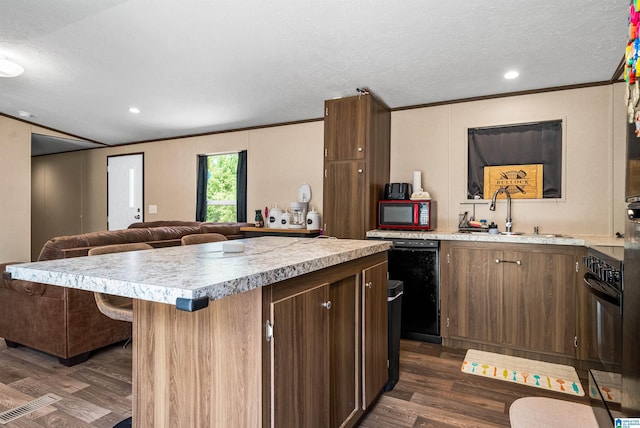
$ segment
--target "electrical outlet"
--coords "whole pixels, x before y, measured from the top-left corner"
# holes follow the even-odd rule
[[[157,205],[149,205],[148,210],[149,214],[157,214]]]

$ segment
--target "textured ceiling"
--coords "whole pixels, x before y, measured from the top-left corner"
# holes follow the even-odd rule
[[[17,78],[0,78],[0,113],[16,117],[21,109],[35,115],[28,121],[109,145],[310,119],[322,117],[324,99],[355,94],[356,87],[367,87],[393,108],[474,97],[610,80],[625,51],[629,0],[585,0],[578,2],[551,0],[479,0],[456,2],[437,0],[264,1],[146,0],[1,0],[0,5],[0,54],[22,64],[26,71]],[[512,67],[520,71],[520,78],[509,82],[501,76]],[[142,112],[134,116],[127,109],[136,105]]]

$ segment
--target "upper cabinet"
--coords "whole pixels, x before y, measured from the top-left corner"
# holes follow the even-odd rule
[[[369,94],[325,101],[324,186],[324,226],[324,234],[341,238],[364,239],[368,230],[375,229],[377,224],[377,202],[383,195],[384,184],[389,181],[390,137],[391,116],[390,110],[383,102]]]
[[[325,101],[325,117],[324,121],[325,129],[325,157],[326,161],[347,160],[364,159],[365,155],[367,116],[367,104],[371,96],[356,96],[347,98],[331,100]]]

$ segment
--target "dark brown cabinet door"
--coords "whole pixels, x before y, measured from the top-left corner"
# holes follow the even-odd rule
[[[576,285],[577,278],[576,268],[577,254],[575,249],[568,247],[541,245],[514,245],[455,243],[449,245],[447,272],[447,297],[448,338],[475,341],[504,347],[548,354],[559,354],[571,357],[577,356],[574,340],[577,336]]]
[[[366,137],[367,97],[351,97],[347,98],[325,101],[325,115],[324,119],[325,145],[325,157],[327,161],[342,160],[353,160],[364,159],[366,155],[365,150]]]
[[[359,277],[354,275],[330,284],[330,300],[332,304],[330,311],[330,377],[331,381],[330,390],[331,408],[330,427],[340,427],[348,421],[356,417],[360,407],[359,392],[359,349],[357,345],[359,338],[358,330],[360,324],[357,318],[359,311],[359,289],[357,283]]]
[[[324,214],[326,227],[324,234],[340,238],[364,239],[368,227],[365,221],[366,185],[366,163],[359,161],[335,162],[326,164],[324,194]]]
[[[325,168],[323,213],[325,234],[340,238],[365,239],[367,231],[377,227],[377,202],[383,195],[384,186],[389,180],[390,138],[390,109],[380,100],[370,95],[363,95],[333,100],[325,101],[324,169]]]
[[[509,345],[530,350],[571,355],[575,354],[573,339],[576,330],[575,319],[575,290],[576,272],[574,255],[549,252],[504,252],[504,259],[501,263],[504,272],[503,281],[503,342]]]
[[[300,293],[291,295],[271,303],[270,309],[273,326],[273,334],[271,345],[271,383],[272,387],[271,416],[271,427],[313,427],[324,428],[329,426],[330,403],[329,376],[329,310],[327,304],[329,300],[329,284],[323,284]]]
[[[495,260],[501,258],[503,252],[484,249],[459,247],[451,245],[449,255],[448,276],[449,280],[448,301],[448,336],[452,338],[474,339],[498,344],[501,340],[500,327],[502,303],[502,268]]]
[[[367,409],[373,400],[384,387],[388,379],[388,336],[387,283],[387,273],[388,269],[387,261],[364,270],[362,287],[363,303],[362,325],[363,329],[363,409]]]

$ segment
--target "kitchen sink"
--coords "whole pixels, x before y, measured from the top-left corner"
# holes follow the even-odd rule
[[[549,234],[541,233],[537,234],[531,233],[513,232],[509,233],[505,232],[501,232],[500,235],[507,236],[514,236],[529,237],[552,238],[571,238],[573,237],[567,235],[561,234]]]
[[[568,235],[562,234],[552,234],[538,233],[540,234],[517,232],[501,232],[496,235],[487,233],[487,231],[485,230],[472,231],[468,230],[459,230],[453,233],[466,234],[476,235],[491,236],[506,236],[534,238],[536,237],[541,238],[565,238],[570,239],[574,237]]]

